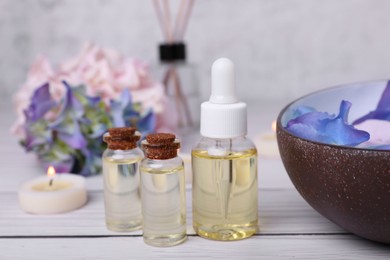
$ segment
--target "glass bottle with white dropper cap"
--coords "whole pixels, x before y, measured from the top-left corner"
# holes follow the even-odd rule
[[[216,240],[237,240],[249,237],[258,230],[258,195],[257,172],[257,151],[254,144],[246,137],[247,131],[247,123],[246,104],[238,101],[235,92],[234,65],[230,59],[222,58],[214,62],[212,69],[212,92],[209,101],[202,103],[201,108],[201,140],[192,151],[193,191],[193,225],[197,234],[203,237]]]

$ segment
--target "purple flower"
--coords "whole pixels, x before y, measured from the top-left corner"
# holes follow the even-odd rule
[[[369,119],[374,119],[390,121],[390,81],[388,81],[388,82],[377,106],[376,110],[370,112],[362,117],[358,119],[353,122],[353,126],[361,123]]]
[[[292,109],[290,109],[286,111],[286,116],[287,118],[291,118],[293,119],[305,114],[312,112],[317,112],[314,108],[307,106],[302,105]]]
[[[92,173],[96,173],[101,171],[102,163],[102,153],[103,149],[101,146],[100,149],[94,149],[96,150],[90,149],[83,149],[82,151],[84,163],[78,171],[80,174],[86,176]]]
[[[18,117],[12,128],[12,132],[18,135],[26,151],[35,153],[45,168],[50,165],[54,166],[58,172],[71,172],[85,175],[101,173],[101,157],[106,146],[102,141],[102,136],[110,127],[119,126],[136,126],[144,135],[155,130],[155,128],[166,129],[171,127],[163,114],[168,114],[166,104],[166,98],[163,85],[157,82],[151,77],[147,65],[139,60],[125,57],[114,50],[101,48],[89,43],[80,54],[61,63],[57,68],[53,68],[47,58],[41,57],[35,62],[31,68],[26,81],[15,96],[15,101]],[[159,117],[159,125],[156,127],[156,112]],[[112,101],[120,95],[120,100]]]
[[[144,138],[146,135],[151,133],[155,131],[154,130],[156,126],[156,118],[155,113],[153,113],[152,109],[149,109],[145,114],[141,115],[140,114],[140,118],[137,124],[137,128],[142,134]]]
[[[57,134],[58,138],[74,149],[81,149],[86,147],[87,142],[80,130],[79,122],[84,114],[84,110],[83,106],[79,100],[75,96],[71,87],[65,82],[64,83],[67,92],[62,109],[57,118],[49,127]]]
[[[302,138],[314,141],[330,144],[351,146],[355,146],[368,140],[370,136],[367,132],[355,129],[353,126],[348,124],[348,114],[352,103],[343,100],[340,105],[340,110],[338,116],[330,115],[327,113],[314,111],[306,113],[288,122],[286,128],[289,132]]]
[[[26,137],[23,141],[22,139],[22,143],[25,147],[26,151],[35,151],[38,149],[43,151],[46,146],[51,144],[53,139],[51,131],[49,130],[47,126],[47,122],[42,120],[38,120],[40,121],[33,122],[29,122],[27,121],[24,127]]]
[[[27,151],[32,151],[36,154],[42,165],[46,168],[51,165],[59,172],[71,172],[86,175],[101,173],[102,162],[101,157],[106,145],[102,141],[102,136],[110,127],[119,126],[135,126],[144,135],[155,130],[155,115],[150,108],[141,114],[141,105],[132,102],[130,93],[127,89],[122,93],[120,99],[110,101],[108,106],[100,97],[89,97],[84,86],[72,87],[63,81],[65,92],[64,98],[57,103],[50,100],[50,84],[45,84],[34,93],[31,103],[25,113],[26,121],[24,128],[25,138],[21,141]]]
[[[156,120],[155,115],[151,109],[148,109],[145,113],[141,113],[136,109],[137,107],[132,102],[130,92],[126,90],[122,92],[119,100],[110,100],[111,116],[115,127],[121,127],[125,126],[129,127],[131,126],[135,127],[145,136],[150,133],[153,132],[156,126]]]
[[[24,127],[25,134],[25,138],[22,142],[25,147],[27,151],[36,151],[38,146],[41,151],[48,143],[49,145],[52,141],[52,136],[51,132],[47,128],[47,121],[45,120],[45,116],[56,104],[51,98],[48,84],[44,84],[35,91],[32,97],[31,102],[28,107],[24,112],[26,120]]]
[[[127,121],[132,118],[134,118],[139,115],[138,114],[134,109],[132,105],[130,92],[128,90],[124,90],[120,96],[121,97],[117,100],[111,100],[110,103],[110,109],[111,115],[113,122],[114,127],[123,127],[127,125],[126,122]]]
[[[71,156],[69,156],[69,158],[65,160],[50,160],[48,161],[41,158],[40,157],[40,161],[44,169],[46,169],[50,166],[53,166],[55,169],[57,174],[58,173],[68,173],[72,172],[72,168],[74,164],[74,158]]]
[[[47,83],[36,89],[32,97],[31,102],[27,109],[23,112],[25,113],[26,121],[30,122],[34,122],[43,118],[46,113],[53,108],[56,104],[51,98],[49,88],[49,84]]]

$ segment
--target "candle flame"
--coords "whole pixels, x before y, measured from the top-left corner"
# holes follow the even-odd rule
[[[275,120],[272,122],[272,123],[271,127],[273,132],[276,132],[276,126],[277,124]]]
[[[55,168],[53,166],[49,166],[51,167],[48,167],[47,174],[48,177],[54,177],[56,173]]]

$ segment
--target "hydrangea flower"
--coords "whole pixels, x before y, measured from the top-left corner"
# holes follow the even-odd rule
[[[77,55],[66,60],[54,68],[46,57],[42,56],[35,61],[30,69],[26,80],[14,97],[14,101],[17,117],[11,131],[20,138],[22,144],[28,152],[32,152],[36,154],[44,167],[52,165],[56,168],[57,172],[66,172],[79,173],[85,175],[99,173],[101,166],[101,155],[105,147],[101,139],[102,134],[110,127],[129,126],[136,126],[144,135],[154,131],[173,131],[175,125],[171,117],[178,111],[169,111],[163,86],[152,78],[147,65],[140,60],[125,57],[113,49],[103,48],[93,44],[86,44],[82,51]]]
[[[299,115],[299,116],[288,121],[286,128],[286,130],[295,135],[305,139],[330,144],[350,146],[355,146],[363,142],[367,141],[370,137],[369,133],[354,128],[352,125],[348,124],[348,114],[351,107],[351,103],[347,101],[343,100],[340,105],[339,113],[337,116],[329,114],[325,112],[320,112],[310,109],[304,108],[295,113]]]
[[[155,130],[155,115],[151,109],[141,113],[140,105],[132,102],[129,91],[124,90],[119,99],[109,101],[111,106],[106,104],[101,97],[91,97],[86,94],[86,90],[84,86],[73,87],[64,82],[62,84],[66,95],[59,101],[54,101],[50,94],[50,84],[45,84],[35,90],[28,107],[25,111],[25,120],[24,129],[25,137],[21,142],[27,151],[35,153],[45,168],[52,164],[58,172],[71,172],[86,175],[101,173],[101,157],[105,147],[101,137],[110,127],[123,126],[136,126],[144,135]],[[52,114],[52,119],[47,119],[47,114]]]
[[[119,100],[124,90],[131,92],[132,102],[138,106],[137,110],[144,115],[151,109],[156,119],[156,131],[173,131],[175,126],[172,115],[178,112],[169,108],[163,85],[152,78],[148,68],[147,64],[138,59],[130,58],[125,57],[115,50],[107,48],[102,48],[93,44],[87,43],[79,54],[69,58],[62,62],[55,68],[51,64],[47,57],[42,56],[38,57],[31,67],[25,82],[14,96],[15,109],[17,113],[17,118],[11,130],[15,134],[21,138],[25,138],[24,131],[25,118],[24,111],[29,105],[34,92],[38,88],[47,83],[50,85],[50,95],[53,101],[59,102],[64,98],[66,90],[63,86],[63,81],[68,82],[72,86],[78,86],[83,85],[85,93],[90,97],[99,97],[109,107],[111,100]],[[48,121],[57,115],[54,113],[47,113],[45,117]]]

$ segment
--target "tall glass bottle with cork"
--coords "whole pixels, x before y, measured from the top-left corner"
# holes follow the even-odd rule
[[[104,192],[105,213],[106,225],[108,229],[119,232],[132,231],[142,228],[141,200],[139,189],[140,187],[139,164],[143,157],[143,152],[137,147],[137,143],[140,139],[141,135],[135,128],[130,128],[125,127],[121,128],[112,128],[103,136],[103,140],[109,145],[103,154],[103,170]]]
[[[229,59],[221,58],[214,62],[212,69],[212,92],[209,101],[202,103],[201,108],[201,118],[200,125],[202,138],[192,151],[193,189],[193,226],[197,234],[203,237],[216,240],[240,240],[251,236],[258,230],[258,194],[257,171],[257,151],[254,144],[246,137],[247,131],[247,123],[246,104],[238,101],[235,92],[234,64]]]
[[[166,133],[150,134],[146,138],[142,143],[142,147],[145,152],[145,157],[140,164],[141,180],[143,227],[143,236],[145,243],[155,246],[172,246],[182,243],[186,238],[186,216],[185,181],[185,175],[183,162],[181,158],[177,156],[177,152],[180,147],[180,141],[172,134]]]

